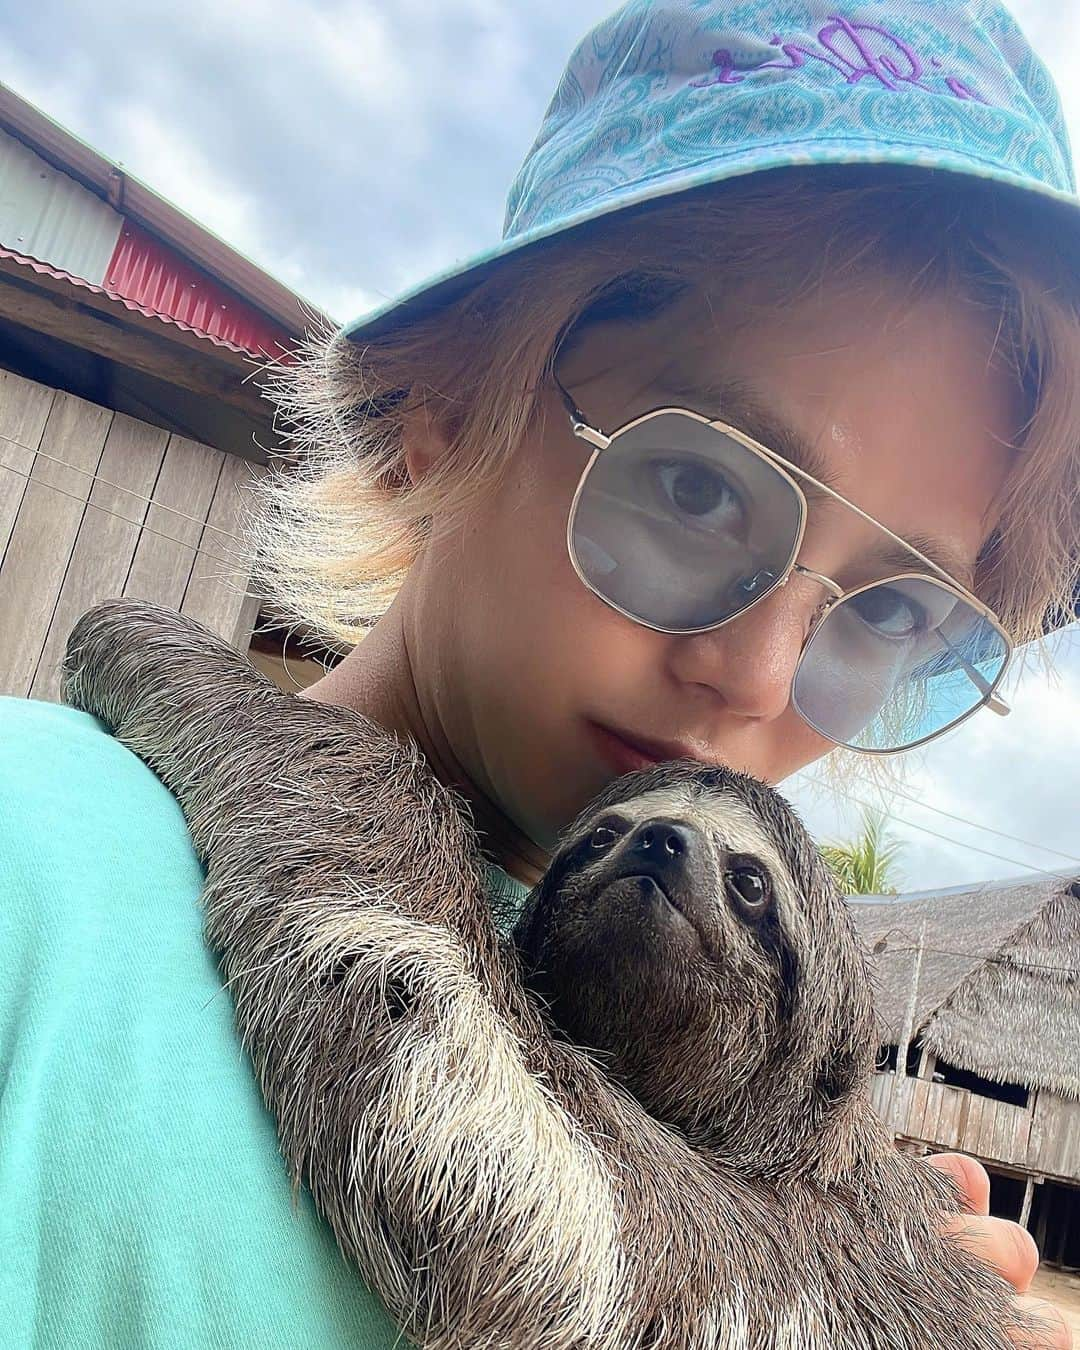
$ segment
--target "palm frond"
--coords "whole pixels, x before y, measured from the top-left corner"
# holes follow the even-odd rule
[[[848,844],[825,844],[819,851],[833,871],[842,890],[852,895],[895,894],[897,890],[898,873],[897,860],[903,845],[889,835],[886,816],[883,812],[867,810],[863,813],[860,834]]]

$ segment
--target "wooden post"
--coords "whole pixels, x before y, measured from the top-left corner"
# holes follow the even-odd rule
[[[1044,1256],[1049,1213],[1049,1195],[1045,1188],[1041,1193],[1041,1202],[1039,1216],[1036,1224],[1035,1239],[1040,1254]],[[1045,1178],[1040,1178],[1040,1184],[1045,1183]]]
[[[1026,1181],[1025,1190],[1019,1218],[1019,1223],[1021,1227],[1027,1228],[1030,1214],[1034,1185],[1034,1175],[1028,1174]]]
[[[1067,1203],[1061,1207],[1061,1223],[1058,1231],[1054,1259],[1050,1263],[1063,1268],[1064,1262],[1064,1256],[1073,1205]]]
[[[900,1118],[904,1097],[900,1090],[900,1079],[906,1076],[906,1068],[908,1049],[913,1034],[917,1005],[917,995],[925,942],[926,924],[925,919],[921,926],[918,943],[914,957],[911,988],[897,1051],[896,1069],[893,1081],[890,1108],[891,1131],[894,1139],[900,1131]]]

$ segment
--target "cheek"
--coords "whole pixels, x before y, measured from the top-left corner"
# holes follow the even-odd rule
[[[455,575],[453,613],[442,618],[464,702],[454,733],[460,759],[474,771],[478,780],[535,841],[546,844],[606,782],[586,745],[585,718],[608,706],[626,706],[655,663],[646,631],[622,618],[590,593],[574,572],[566,548],[566,524],[570,504],[586,455],[526,446],[492,498],[475,513],[453,555],[445,550],[439,565]],[[442,589],[450,584],[445,576],[435,583]]]
[[[622,616],[598,599],[577,576],[567,550],[567,526],[571,503],[589,456],[589,448],[572,439],[567,446],[556,436],[554,444],[526,443],[495,498],[487,515],[484,595],[490,613],[500,615],[500,641],[513,643],[516,655],[541,668],[553,695],[577,672],[588,682],[575,690],[585,696],[590,688],[603,690],[617,671],[632,672],[657,659],[656,635]]]
[[[566,644],[571,633],[584,638],[579,626],[593,599],[572,569],[566,545],[566,526],[570,503],[583,466],[580,456],[572,456],[529,443],[522,449],[477,529],[483,534],[482,598],[489,613],[499,617],[499,641],[513,644],[516,655],[548,667]]]

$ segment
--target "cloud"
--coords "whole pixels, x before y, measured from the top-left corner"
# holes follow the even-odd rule
[[[99,150],[117,161],[338,319],[349,318],[498,241],[506,190],[538,126],[566,56],[583,31],[609,8],[600,0],[515,7],[492,0],[453,0],[449,3],[285,0],[191,0],[181,8],[108,0],[89,8],[66,0],[42,0],[6,15],[0,77]]]
[[[166,121],[148,107],[118,100],[115,106],[116,115],[127,127],[126,144],[132,163],[157,165],[152,187],[163,196],[180,206],[198,222],[217,234],[242,253],[266,252],[259,221],[259,204],[256,197],[232,183],[222,174],[211,156],[183,133],[174,120]]]

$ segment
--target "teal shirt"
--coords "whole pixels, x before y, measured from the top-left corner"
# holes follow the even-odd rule
[[[294,1198],[274,1127],[234,1027],[232,1003],[203,937],[199,898],[203,877],[179,805],[148,769],[87,714],[52,704],[0,697],[0,1345],[39,1350],[166,1350],[175,1347],[388,1350],[402,1341],[382,1306],[343,1258],[305,1189]],[[524,889],[500,873],[495,884],[508,895]]]

